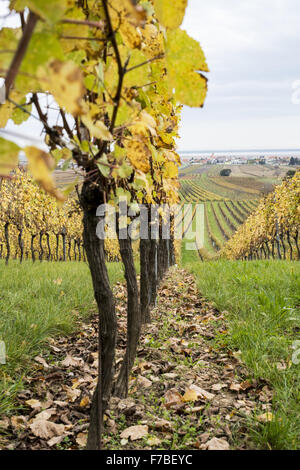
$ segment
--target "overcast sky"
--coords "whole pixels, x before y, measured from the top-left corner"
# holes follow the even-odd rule
[[[300,105],[292,104],[293,84],[298,81],[298,97],[300,102],[300,63],[299,59],[300,37],[300,0],[189,0],[186,16],[182,28],[201,43],[210,69],[207,98],[203,109],[185,107],[183,111],[178,150],[273,149],[300,148]],[[31,119],[22,128],[23,134],[39,137],[37,126]],[[0,0],[0,14],[4,13],[8,1]],[[10,124],[9,129],[21,130]]]
[[[181,127],[181,138],[178,143],[179,150],[253,149],[300,148],[300,105],[292,104],[293,82],[297,81],[300,90],[300,63],[299,59],[300,37],[300,0],[189,0],[186,16],[182,27],[193,37],[199,41],[205,53],[210,70],[208,95],[203,109],[184,108]]]

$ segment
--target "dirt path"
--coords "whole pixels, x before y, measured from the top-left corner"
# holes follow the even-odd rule
[[[259,415],[261,420],[267,419],[272,394],[266,384],[252,381],[240,361],[238,352],[232,353],[228,346],[229,338],[226,321],[226,312],[220,313],[208,302],[199,295],[192,276],[177,268],[172,268],[161,286],[157,306],[152,313],[153,323],[145,327],[141,340],[135,367],[130,382],[129,397],[125,399],[112,398],[105,420],[104,447],[108,449],[246,449],[253,448],[248,431],[249,417],[255,413]],[[78,449],[84,446],[87,434],[90,399],[96,382],[97,366],[97,344],[96,317],[91,323],[82,325],[78,334],[67,337],[61,337],[49,344],[49,356],[36,357],[31,376],[26,378],[24,382],[26,388],[18,395],[19,415],[0,418],[0,449]],[[119,321],[118,349],[116,363],[120,364],[125,345],[125,330],[126,292],[124,286],[118,284],[115,288]]]

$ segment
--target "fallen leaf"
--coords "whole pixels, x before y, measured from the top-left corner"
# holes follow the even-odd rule
[[[147,436],[148,432],[148,426],[146,425],[136,425],[128,428],[123,431],[120,435],[120,437],[126,439],[130,438],[132,441],[141,439],[146,436]]]
[[[47,369],[49,368],[49,366],[45,360],[41,357],[39,356],[37,356],[33,359],[37,362],[43,365],[44,368]]]
[[[191,389],[187,389],[185,393],[182,398],[184,402],[196,401],[198,398],[198,392],[197,394],[196,390]]]
[[[47,420],[53,415],[56,413],[56,409],[55,408],[52,408],[45,410],[37,414],[34,419],[36,420],[40,419],[43,420]]]
[[[71,366],[78,367],[82,365],[83,361],[81,358],[77,358],[70,356],[72,355],[67,354],[66,358],[61,362],[61,365],[65,367],[69,367]]]
[[[11,419],[11,425],[13,429],[18,430],[25,427],[25,426],[27,422],[27,418],[24,416],[18,415],[20,416],[12,416]]]
[[[87,433],[79,433],[76,438],[76,443],[81,447],[85,447],[87,442]]]
[[[31,399],[26,401],[25,400],[25,404],[26,404],[32,408],[33,409],[38,409],[42,407],[42,406],[41,402],[35,399]]]
[[[69,387],[66,386],[65,389],[67,397],[70,402],[74,402],[80,395],[81,393],[81,391],[77,389],[73,389]]]
[[[175,389],[173,388],[169,390],[168,390],[164,396],[165,400],[165,406],[166,408],[170,408],[171,406],[176,405],[182,403],[182,398],[181,394]]]
[[[218,391],[222,390],[222,389],[227,387],[227,385],[225,384],[220,383],[212,385],[211,389],[214,391]]]
[[[229,450],[230,448],[229,444],[225,439],[213,438],[207,442],[206,445],[206,449],[209,450]]]
[[[234,383],[232,383],[229,388],[230,388],[231,391],[235,391],[237,392],[241,391],[242,388],[240,384]]]
[[[150,447],[155,446],[156,446],[156,447],[160,445],[161,444],[161,440],[158,438],[154,436],[150,436],[152,437],[149,437],[147,441],[146,440],[147,445],[152,446]]]
[[[212,400],[215,396],[215,394],[213,394],[203,389],[196,385],[192,385],[188,388],[191,390],[195,391],[197,394],[197,398],[199,399]]]
[[[53,447],[53,446],[58,444],[64,439],[65,435],[63,434],[59,436],[56,436],[47,441],[47,443],[49,447]]]
[[[8,417],[4,417],[1,421],[0,419],[0,428],[4,430],[7,430],[9,428],[10,424],[9,418]]]
[[[168,431],[172,430],[172,424],[170,421],[163,419],[157,419],[159,420],[155,421],[154,426],[153,425],[154,429],[155,429],[159,431]]]
[[[54,437],[63,435],[65,430],[65,425],[61,424],[57,424],[47,420],[41,419],[34,419],[32,423],[29,427],[34,435],[43,439],[50,439]]]
[[[138,376],[137,381],[137,383],[140,387],[147,388],[151,387],[152,383],[150,380],[145,377],[141,376]]]
[[[89,405],[90,401],[89,397],[88,396],[84,396],[81,401],[79,406],[82,407],[87,407]]]
[[[271,412],[267,412],[263,414],[262,414],[257,417],[257,420],[262,423],[265,423],[270,422],[274,420],[274,416]]]

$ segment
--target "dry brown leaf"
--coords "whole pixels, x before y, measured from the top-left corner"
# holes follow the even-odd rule
[[[89,397],[88,396],[84,396],[81,401],[79,406],[82,407],[87,407],[89,405],[90,401]]]
[[[31,399],[26,401],[25,400],[25,404],[26,404],[32,408],[33,409],[38,409],[42,408],[42,405],[40,401],[35,399]]]
[[[79,433],[76,438],[76,443],[81,447],[85,447],[87,442],[87,433]]]
[[[11,425],[13,429],[18,430],[25,427],[25,426],[27,422],[27,418],[24,416],[12,416],[11,419]]]
[[[160,445],[161,444],[161,440],[158,438],[154,436],[150,436],[146,442],[148,446],[149,445],[150,447],[154,447],[154,446],[156,447]]]
[[[214,437],[205,444],[207,450],[229,450],[230,448],[229,443],[224,439],[216,438]]]
[[[222,390],[222,389],[227,387],[227,385],[225,384],[220,383],[212,385],[211,389],[214,391],[218,391]]]
[[[53,446],[58,444],[64,439],[65,435],[66,434],[63,434],[59,436],[56,436],[47,441],[47,443],[49,447],[53,447]]]
[[[148,432],[148,426],[146,425],[135,425],[137,426],[132,426],[124,430],[120,435],[121,439],[126,439],[130,438],[132,441],[141,439],[146,436],[147,436]]]
[[[9,418],[8,417],[4,417],[4,418],[0,420],[0,429],[7,430],[9,428],[10,424]]]
[[[188,388],[191,390],[195,391],[197,394],[198,399],[211,400],[215,397],[215,394],[213,394],[203,389],[196,385],[192,385]]]
[[[182,396],[176,389],[172,388],[173,389],[168,390],[164,396],[165,400],[165,407],[168,408],[174,405],[176,405],[182,403]]]
[[[150,380],[145,377],[141,376],[138,376],[137,381],[138,386],[145,388],[147,388],[151,387],[152,383]]]
[[[73,402],[80,396],[81,392],[81,391],[77,389],[73,389],[67,386],[66,385],[65,389],[68,400],[68,401]]]
[[[81,358],[77,358],[70,356],[72,355],[67,354],[66,358],[61,362],[61,365],[65,367],[69,367],[71,366],[78,367],[82,365],[83,361]]]
[[[34,419],[32,423],[29,426],[29,427],[34,435],[43,439],[48,439],[48,440],[54,437],[63,435],[65,431],[65,425],[61,424],[57,424],[47,420],[43,419]]]
[[[163,419],[158,419],[154,424],[154,429],[158,430],[159,431],[168,431],[172,430],[172,424],[170,421]]]
[[[45,360],[41,357],[39,356],[37,356],[33,359],[37,362],[43,365],[44,368],[47,369],[49,368],[49,366]]]
[[[232,383],[229,388],[230,388],[231,391],[235,391],[238,392],[242,390],[241,385],[236,383]]]
[[[34,419],[36,420],[39,419],[43,420],[47,420],[56,413],[56,409],[54,408],[49,408],[51,409],[44,410],[36,415]]]

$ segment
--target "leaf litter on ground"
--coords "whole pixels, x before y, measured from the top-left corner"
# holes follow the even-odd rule
[[[259,415],[259,421],[270,421],[272,392],[266,383],[252,380],[240,359],[240,352],[229,351],[224,340],[229,331],[226,319],[227,312],[218,312],[213,305],[199,294],[192,275],[177,267],[172,267],[160,286],[157,305],[152,312],[152,323],[143,327],[135,364],[129,382],[129,396],[126,400],[112,397],[104,421],[103,446],[107,449],[181,449],[225,450],[251,448],[252,444],[248,435],[247,416]],[[24,390],[17,395],[16,408],[20,408],[20,414],[0,418],[0,429],[4,431],[0,440],[0,449],[83,449],[86,443],[91,399],[97,380],[97,317],[96,312],[88,323],[78,323],[78,332],[70,336],[49,340],[49,357],[35,356],[31,375],[24,379]],[[119,283],[114,288],[117,295],[118,334],[116,360],[117,373],[122,361],[126,345],[126,287]]]

